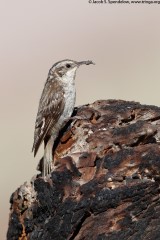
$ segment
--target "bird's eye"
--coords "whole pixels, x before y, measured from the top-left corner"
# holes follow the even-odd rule
[[[70,64],[66,64],[66,67],[69,68],[72,66]]]

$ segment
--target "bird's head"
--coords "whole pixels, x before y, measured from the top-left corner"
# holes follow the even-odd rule
[[[79,62],[71,60],[65,59],[67,60],[63,60],[58,62],[53,65],[49,72],[49,75],[55,76],[59,77],[63,79],[68,78],[75,78],[76,71],[79,66],[84,65],[86,65],[95,64],[91,61],[83,61]]]

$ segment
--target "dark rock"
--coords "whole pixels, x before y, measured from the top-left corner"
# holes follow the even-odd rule
[[[73,120],[75,115],[77,119],[71,121],[65,126],[56,142],[54,158],[55,164],[55,168],[51,174],[44,179],[39,175],[29,184],[26,183],[13,193],[11,199],[11,210],[7,238],[8,240],[19,239],[28,239],[33,240],[37,239],[76,240],[118,240],[137,240],[141,239],[146,240],[155,240],[160,239],[160,201],[159,197],[160,191],[159,185],[160,181],[160,108],[153,106],[142,105],[138,103],[119,100],[101,100],[89,105],[82,106],[76,109],[73,115]]]

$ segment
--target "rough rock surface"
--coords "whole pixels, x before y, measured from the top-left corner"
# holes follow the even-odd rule
[[[62,131],[56,144],[54,157],[56,166],[51,175],[43,179],[40,175],[36,177],[28,184],[26,183],[16,190],[11,197],[11,208],[8,232],[7,237],[8,240],[27,239],[33,240],[37,239],[44,240],[54,239],[59,240],[118,240],[137,240],[141,239],[146,240],[155,240],[160,239],[160,190],[159,186],[160,180],[160,108],[153,106],[142,105],[138,103],[118,100],[101,100],[89,105],[82,106],[76,109],[74,114],[78,119],[70,121]]]

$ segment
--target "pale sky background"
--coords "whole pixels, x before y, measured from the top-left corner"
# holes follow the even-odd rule
[[[42,147],[35,160],[31,151],[33,140],[34,125],[40,96],[50,67],[57,61],[68,58],[79,61],[84,60],[92,60],[97,64],[94,66],[83,66],[78,70],[76,79],[77,95],[77,105],[89,103],[99,99],[115,99],[134,100],[143,103],[156,105],[160,106],[160,97],[159,93],[160,81],[160,4],[149,5],[145,4],[128,5],[124,4],[89,4],[87,0],[63,0],[59,1],[51,0],[36,0],[32,1],[16,0],[12,1],[6,0],[0,0],[0,7],[0,122],[0,137],[1,141],[0,154],[1,159],[0,178],[1,193],[0,202],[0,239],[5,240],[9,215],[9,199],[11,194],[23,183],[30,180],[36,173],[36,166],[42,155],[43,149]]]

